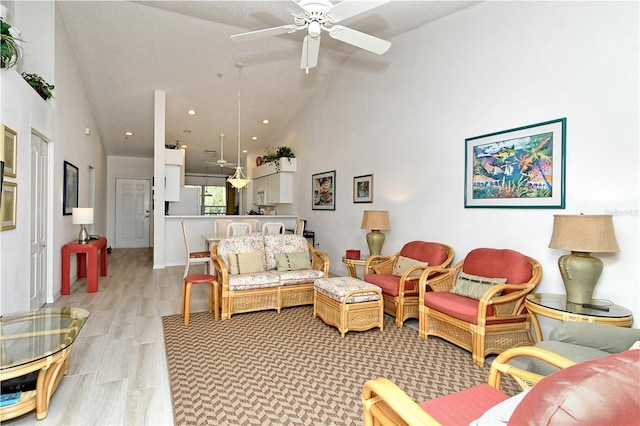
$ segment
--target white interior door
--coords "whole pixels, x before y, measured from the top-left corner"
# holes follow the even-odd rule
[[[150,228],[149,224],[150,216],[150,193],[151,183],[149,179],[140,179],[116,178],[115,229],[115,247],[120,248],[141,248],[150,246],[149,235],[150,237]]]
[[[39,309],[46,303],[47,274],[47,207],[47,194],[48,144],[37,135],[32,134],[30,162],[31,162],[31,181],[30,202],[31,206],[30,229],[30,309]]]

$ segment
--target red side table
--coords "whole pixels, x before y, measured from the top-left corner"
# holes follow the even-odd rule
[[[92,240],[84,244],[80,244],[76,240],[62,246],[62,274],[61,295],[70,295],[70,255],[75,252],[77,256],[77,277],[80,278],[87,276],[87,293],[98,292],[98,251],[100,251],[100,276],[107,276],[107,238],[101,237],[96,240]]]

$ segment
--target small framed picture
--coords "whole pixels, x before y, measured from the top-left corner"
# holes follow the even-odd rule
[[[336,177],[336,170],[312,175],[312,210],[335,210],[335,199]]]
[[[358,176],[354,177],[353,184],[353,203],[373,203],[373,175],[371,174],[367,175]]]
[[[71,215],[73,207],[78,207],[78,168],[72,164],[64,160],[63,192],[63,215]]]
[[[4,163],[4,170],[3,175],[6,177],[10,177],[15,178],[17,173],[17,133],[8,127],[3,125],[2,126],[2,140],[0,143],[0,148],[3,155]]]
[[[1,230],[3,231],[17,228],[16,227],[17,207],[17,183],[9,182],[4,181],[2,186],[2,190],[0,215],[2,222]]]

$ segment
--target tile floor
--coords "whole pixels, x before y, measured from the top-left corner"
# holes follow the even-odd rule
[[[33,412],[2,423],[9,425],[173,425],[173,418],[163,338],[161,316],[180,313],[182,267],[170,267],[163,270],[152,270],[152,249],[115,249],[109,254],[108,277],[99,277],[99,292],[87,294],[86,289],[86,278],[73,283],[70,295],[61,297],[49,306],[77,306],[89,310],[91,315],[73,345],[68,374],[64,377],[52,398],[48,415],[45,419],[37,421]],[[207,286],[193,286],[191,312],[207,310]],[[191,272],[199,272],[196,265]]]

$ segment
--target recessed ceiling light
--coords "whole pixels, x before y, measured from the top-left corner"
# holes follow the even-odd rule
[[[248,154],[248,150],[244,149],[243,151],[242,149],[242,153],[246,154],[247,152]]]
[[[191,115],[195,115],[196,113],[196,111],[192,109],[191,109],[187,111],[187,114]]]
[[[255,141],[259,139],[258,138],[257,136],[253,136],[252,135],[251,140]]]
[[[187,134],[191,134],[192,132],[192,131],[188,129],[184,129],[186,130],[183,130],[183,133]]]
[[[270,120],[268,119],[263,119],[262,122],[264,124],[269,124],[270,122]]]
[[[188,146],[186,144],[182,144],[181,147],[181,149],[186,149]]]
[[[125,131],[125,136],[131,136],[134,134],[130,131]]]

